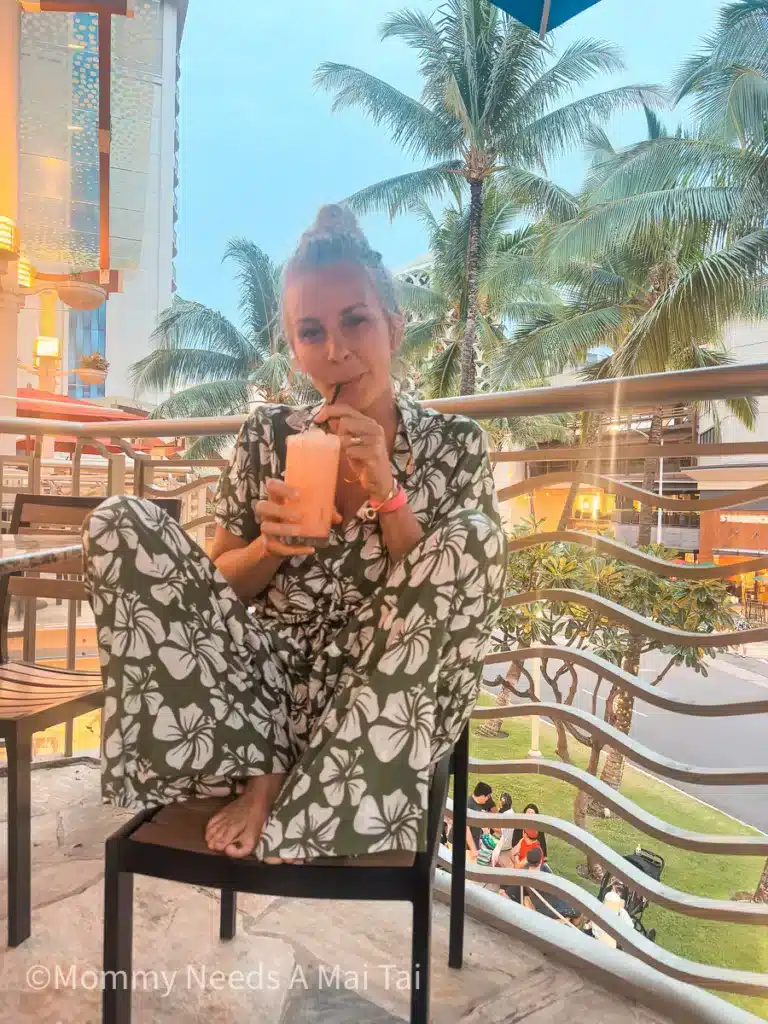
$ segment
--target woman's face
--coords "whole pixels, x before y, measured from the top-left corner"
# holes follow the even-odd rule
[[[286,325],[297,368],[307,374],[324,397],[331,400],[337,385],[342,385],[338,400],[361,411],[368,409],[383,395],[391,392],[390,359],[402,340],[402,320],[386,314],[372,281],[364,268],[345,263],[292,274],[286,283],[283,299]]]
[[[538,835],[538,831],[534,828],[529,828],[525,830],[529,838],[533,838]],[[527,815],[534,815],[537,813],[535,809],[531,807],[527,807],[524,813]]]

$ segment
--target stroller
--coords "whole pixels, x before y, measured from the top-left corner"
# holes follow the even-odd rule
[[[647,930],[642,922],[642,916],[649,903],[648,899],[632,889],[625,883],[606,872],[603,877],[597,899],[602,903],[606,894],[610,889],[614,889],[625,902],[625,909],[632,920],[635,929],[651,941],[655,941],[656,929]],[[625,859],[656,881],[660,880],[665,863],[664,858],[659,855],[638,847],[631,855],[625,855]]]

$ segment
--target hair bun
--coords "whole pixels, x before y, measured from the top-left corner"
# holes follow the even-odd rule
[[[313,225],[301,235],[296,251],[283,269],[283,280],[298,271],[309,270],[340,264],[352,264],[363,268],[371,274],[383,308],[389,314],[399,314],[395,285],[391,274],[383,265],[381,254],[372,249],[359,225],[356,217],[350,208],[339,204],[327,204],[319,209]]]
[[[337,204],[329,204],[323,206],[319,209],[314,223],[307,233],[311,236],[335,236],[344,235],[353,237],[362,242],[367,244],[363,233],[353,212],[347,207]]]

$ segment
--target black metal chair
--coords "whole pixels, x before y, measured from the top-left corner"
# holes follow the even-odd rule
[[[63,723],[67,725],[66,754],[71,755],[72,719],[103,706],[103,691],[100,672],[56,668],[35,664],[34,642],[25,637],[24,662],[8,661],[8,626],[12,598],[27,600],[27,615],[34,615],[35,600],[42,598],[87,601],[82,578],[82,558],[65,563],[57,563],[32,574],[18,574],[0,578],[0,738],[5,744],[8,768],[8,945],[14,947],[25,941],[31,933],[31,782],[33,734]],[[21,494],[16,497],[9,533],[70,533],[77,537],[84,518],[105,499],[101,498]],[[181,503],[176,499],[157,499],[156,503],[178,520]]]
[[[236,929],[236,898],[238,892],[320,899],[405,901],[413,905],[410,1024],[427,1024],[429,1013],[430,946],[433,881],[453,755],[446,755],[435,767],[429,795],[426,851],[415,855],[403,852],[352,858],[324,858],[297,865],[269,865],[250,859],[238,860],[210,852],[204,842],[204,825],[220,801],[194,800],[141,813],[106,840],[105,859],[103,1024],[131,1024],[133,874],[220,889],[220,939],[233,939]],[[456,967],[461,965],[463,889],[452,900],[451,950],[459,949]],[[466,756],[466,731],[462,738]],[[460,877],[463,884],[463,858]]]
[[[463,963],[465,895],[466,883],[466,852],[465,843],[458,838],[466,835],[467,820],[470,726],[468,722],[454,747],[451,762],[451,770],[454,778],[453,793],[453,840],[451,862],[451,877],[448,966],[459,970]]]

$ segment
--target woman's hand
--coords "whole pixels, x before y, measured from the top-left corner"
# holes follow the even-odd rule
[[[330,422],[334,424],[334,432],[340,437],[342,450],[364,489],[374,502],[383,502],[393,489],[394,481],[384,428],[379,423],[349,406],[341,404],[328,404],[323,406],[315,418],[316,423]]]
[[[298,501],[299,493],[281,481],[276,479],[267,479],[266,484],[268,499],[259,501],[254,504],[254,513],[260,526],[260,538],[267,554],[281,559],[314,553],[315,547],[294,545],[284,543],[281,538],[302,536],[302,529],[300,525],[301,511],[294,505],[285,503]],[[341,516],[334,509],[333,518],[334,523],[341,522]]]

